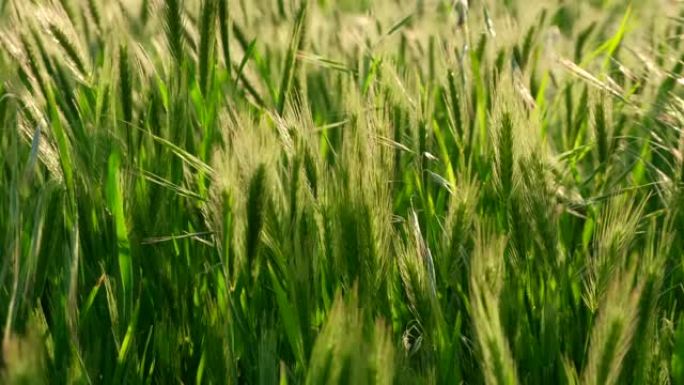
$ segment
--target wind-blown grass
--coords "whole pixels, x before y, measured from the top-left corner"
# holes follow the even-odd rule
[[[681,252],[684,247],[684,97],[682,87],[684,13],[668,1],[375,0],[156,0],[0,1],[0,316],[2,331],[0,382],[10,384],[651,384],[684,384],[684,275]]]

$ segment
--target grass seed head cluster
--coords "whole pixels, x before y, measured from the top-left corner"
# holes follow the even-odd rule
[[[0,383],[13,384],[684,384],[684,156],[684,46],[684,11],[673,1],[373,0],[0,0]]]

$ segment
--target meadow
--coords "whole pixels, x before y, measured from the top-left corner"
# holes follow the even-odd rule
[[[291,384],[684,385],[684,5],[665,0],[0,0],[0,382],[4,384]]]

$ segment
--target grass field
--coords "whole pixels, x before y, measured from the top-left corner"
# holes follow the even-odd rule
[[[4,384],[588,384],[684,385],[684,5],[672,0],[111,0],[0,0],[0,382]]]

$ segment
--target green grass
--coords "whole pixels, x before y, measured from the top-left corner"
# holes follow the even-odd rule
[[[684,9],[669,1],[375,0],[58,0],[0,0],[0,315],[1,323],[0,384],[35,384],[684,384],[684,81]]]

